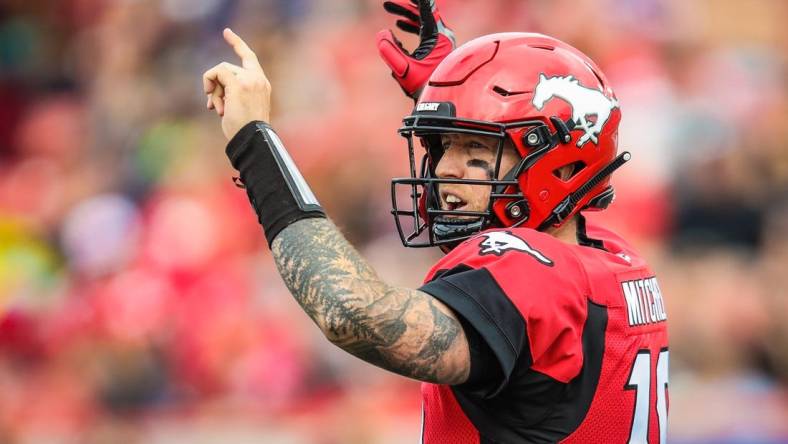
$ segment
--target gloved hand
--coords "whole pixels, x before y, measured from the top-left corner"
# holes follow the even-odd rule
[[[392,75],[407,95],[416,99],[437,66],[455,47],[455,39],[454,34],[445,24],[441,18],[434,0],[387,0],[383,4],[385,10],[402,18],[397,20],[396,24],[402,30],[419,35],[420,43],[413,53],[408,52],[390,30],[382,30],[376,35],[378,48],[381,57],[392,71]]]

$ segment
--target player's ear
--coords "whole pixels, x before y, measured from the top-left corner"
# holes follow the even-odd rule
[[[558,174],[561,180],[565,181],[572,177],[573,174],[575,169],[575,164],[570,164],[562,167],[558,169]]]

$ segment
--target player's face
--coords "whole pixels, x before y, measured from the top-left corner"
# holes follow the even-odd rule
[[[452,133],[442,135],[442,143],[444,152],[437,165],[435,171],[438,178],[485,180],[493,179],[499,142],[495,137]],[[485,211],[488,206],[491,189],[490,185],[440,184],[438,189],[440,197],[441,209],[446,210],[479,211]],[[500,179],[521,159],[511,143],[507,142],[504,146],[498,178]]]

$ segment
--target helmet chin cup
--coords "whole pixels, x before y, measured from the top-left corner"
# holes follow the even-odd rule
[[[435,218],[432,224],[432,233],[436,240],[440,242],[451,241],[467,238],[481,231],[489,225],[489,220],[483,217],[476,218],[472,220],[451,218],[444,216],[440,216]]]

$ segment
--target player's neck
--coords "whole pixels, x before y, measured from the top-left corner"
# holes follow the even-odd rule
[[[577,236],[577,217],[575,216],[559,227],[555,228],[551,227],[544,231],[551,235],[566,243],[574,245],[578,245],[579,243]]]

